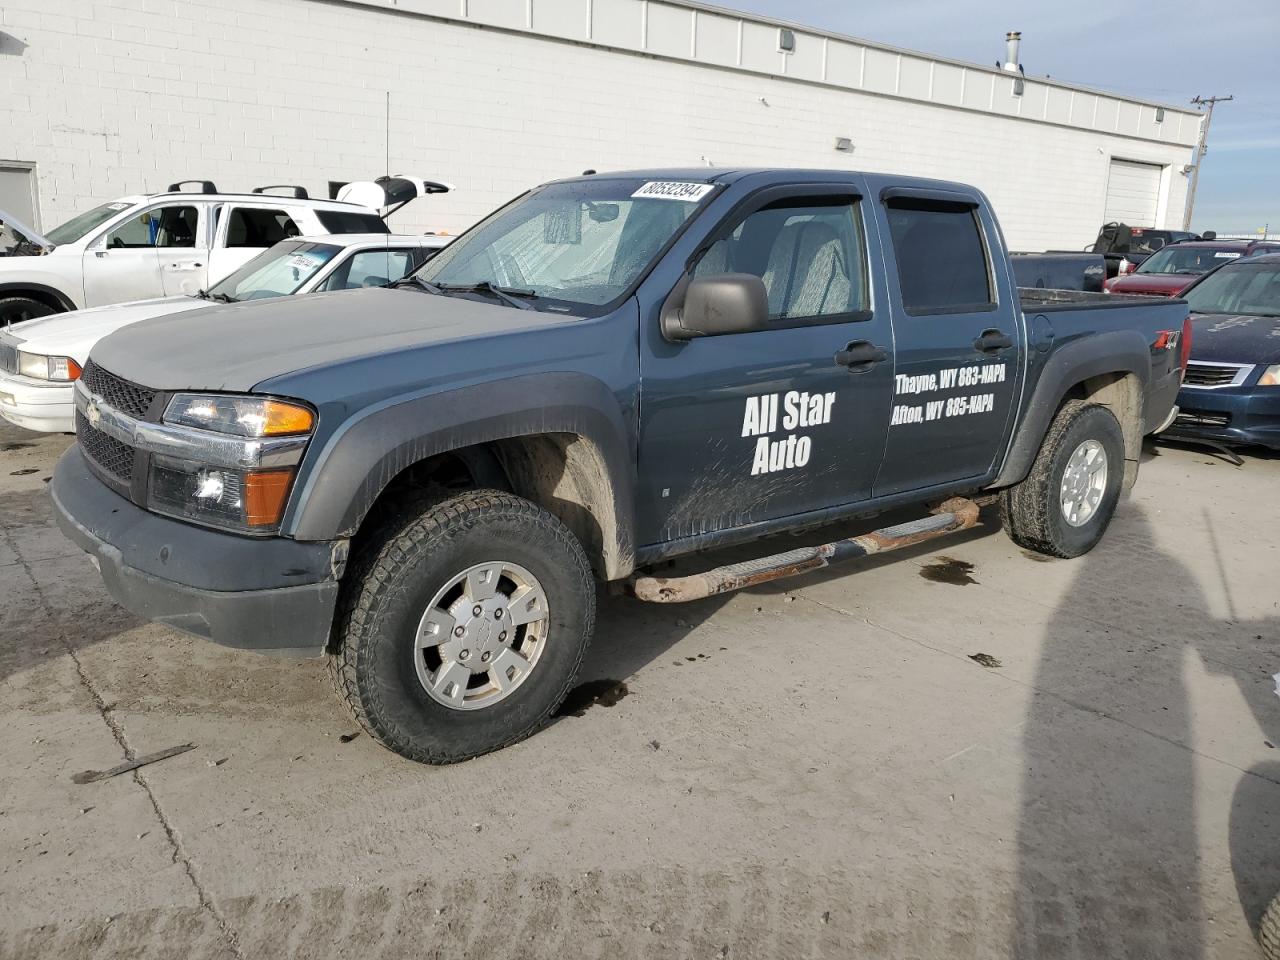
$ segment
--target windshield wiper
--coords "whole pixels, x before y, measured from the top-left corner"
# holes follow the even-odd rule
[[[413,285],[433,294],[441,294],[445,291],[440,287],[415,275],[410,275],[401,278],[387,285],[390,288],[398,288],[406,286]]]
[[[445,293],[462,292],[490,293],[511,306],[525,310],[537,310],[527,300],[518,298],[532,298],[537,296],[536,292],[531,289],[504,287],[498,286],[487,280],[471,284],[440,284],[436,287]]]
[[[207,289],[201,289],[194,295],[201,299],[210,300],[225,303],[236,303],[241,301],[236,298],[224,293],[211,294]]]

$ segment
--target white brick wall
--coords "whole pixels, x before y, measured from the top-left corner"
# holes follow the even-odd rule
[[[406,0],[403,6],[436,10],[449,19],[297,0],[4,0],[0,29],[27,46],[18,53],[0,52],[0,158],[36,162],[43,222],[47,227],[112,196],[162,189],[173,180],[200,176],[231,190],[278,182],[300,183],[324,197],[327,181],[374,177],[386,167],[385,92],[391,93],[390,168],[455,182],[457,194],[417,201],[395,219],[401,229],[459,229],[532,184],[592,167],[601,170],[651,165],[785,165],[891,171],[971,182],[990,194],[1013,249],[1083,248],[1100,224],[1109,159],[1113,156],[1170,165],[1163,227],[1180,225],[1193,127],[1184,115],[1170,116],[1172,142],[1100,130],[1141,130],[1153,108],[1045,86],[1006,103],[1005,78],[972,71],[953,100],[968,103],[977,85],[981,107],[971,111],[895,96],[613,49],[478,26],[454,16],[459,0]],[[595,0],[595,16],[611,10],[618,37],[629,35],[636,0]],[[493,19],[531,9],[522,0],[469,0],[469,8]],[[534,26],[565,33],[578,21],[535,14]],[[598,37],[611,31],[583,13],[580,27]],[[939,63],[934,84],[967,71]],[[726,58],[723,42],[701,44],[705,57]],[[853,154],[833,150],[836,136],[852,137]],[[705,12],[698,17],[719,37],[725,28]],[[680,57],[693,56],[698,45],[688,32]],[[1062,99],[1063,123],[1045,121]],[[1074,100],[1095,97],[1087,110]]]

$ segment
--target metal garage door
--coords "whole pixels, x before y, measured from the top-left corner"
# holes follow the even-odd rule
[[[1117,159],[1111,159],[1108,179],[1104,222],[1121,222],[1132,226],[1155,227],[1159,200],[1162,166]]]

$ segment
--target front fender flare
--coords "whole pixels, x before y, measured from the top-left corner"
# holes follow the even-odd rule
[[[1136,329],[1092,334],[1063,344],[1051,353],[1042,370],[1027,404],[1026,411],[1018,425],[1000,473],[990,486],[998,488],[1011,485],[1025,478],[1038,452],[1051,421],[1072,388],[1093,377],[1109,374],[1136,374],[1145,392],[1150,382],[1151,372],[1150,346]]]
[[[283,533],[301,540],[328,540],[352,536],[387,485],[405,469],[430,457],[481,443],[552,434],[573,434],[590,443],[606,472],[612,519],[609,543],[604,544],[609,576],[628,574],[634,558],[633,461],[618,398],[600,381],[584,374],[562,372],[530,375],[385,403],[368,409],[349,419],[304,465],[304,473],[285,520]]]

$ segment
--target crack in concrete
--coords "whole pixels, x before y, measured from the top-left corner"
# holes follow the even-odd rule
[[[247,960],[240,946],[238,937],[210,894],[199,880],[193,862],[184,849],[176,829],[162,807],[150,784],[138,768],[132,771],[132,779],[145,793],[170,847],[172,862],[181,866],[196,894],[200,907],[209,913],[223,935],[232,954],[239,960]],[[57,637],[73,664],[80,683],[92,700],[97,711],[128,761],[136,760],[136,753],[129,743],[123,728],[115,717],[63,631],[59,630]],[[52,623],[58,624],[59,620],[26,559],[21,556],[8,528],[3,528],[4,538],[30,582],[43,611]]]

